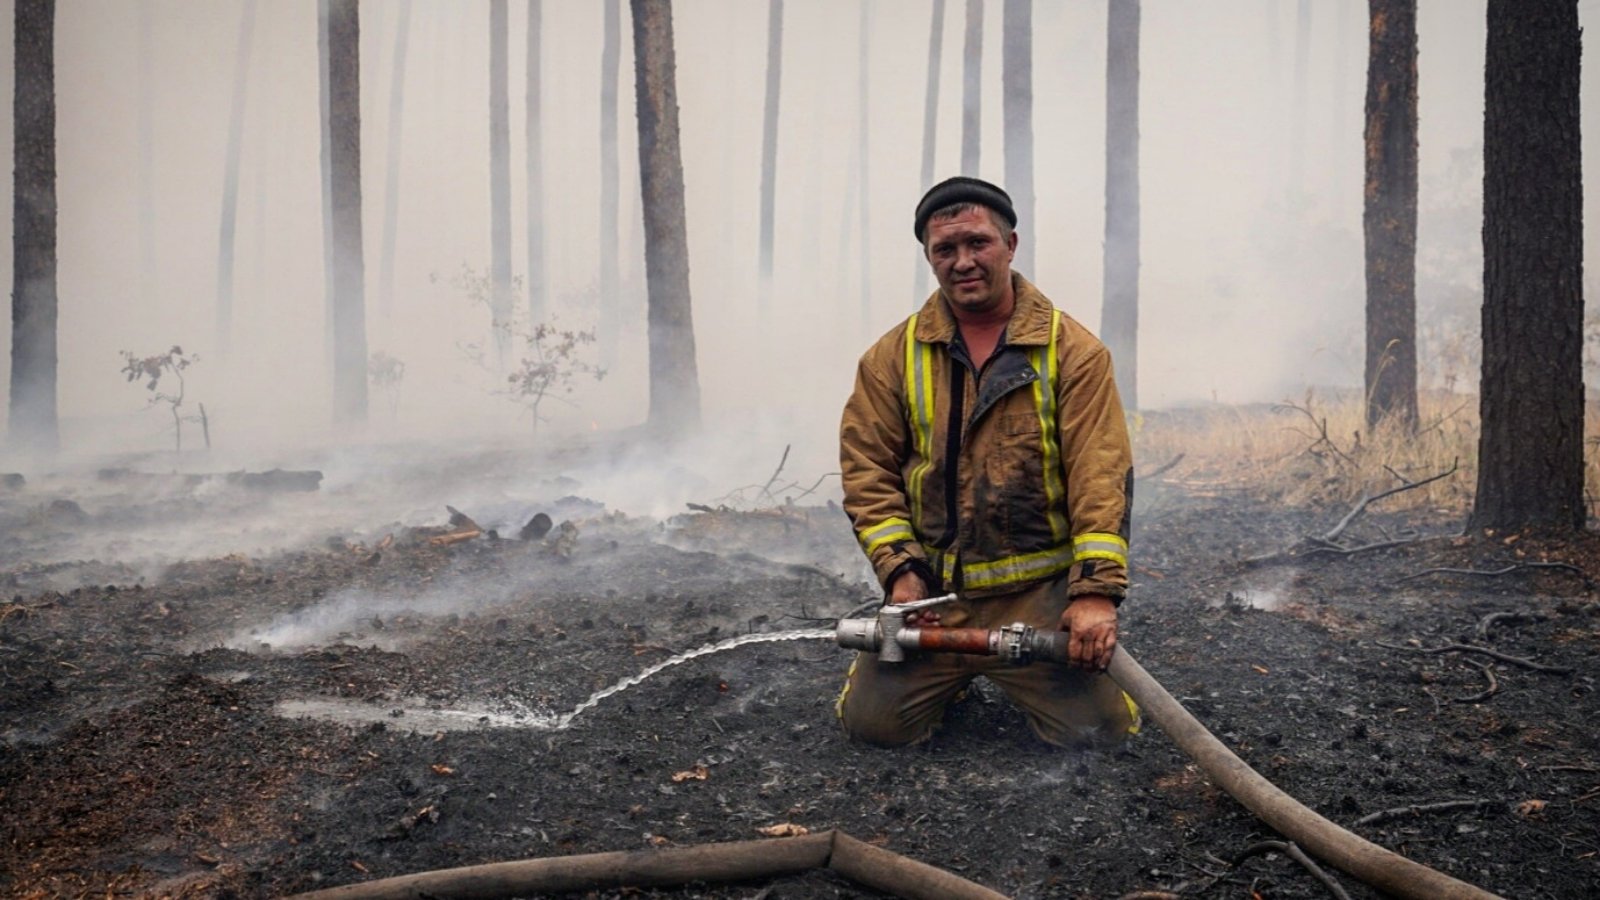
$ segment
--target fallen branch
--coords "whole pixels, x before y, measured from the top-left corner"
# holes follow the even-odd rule
[[[1139,480],[1152,479],[1158,477],[1176,467],[1185,457],[1186,453],[1178,453],[1175,457],[1150,472],[1135,477]]]
[[[1325,541],[1332,542],[1372,503],[1390,496],[1421,487],[1444,478],[1456,472],[1459,467],[1459,459],[1456,459],[1448,470],[1419,481],[1406,483],[1378,494],[1365,496],[1357,504],[1335,527],[1321,537]]]
[[[1391,808],[1369,814],[1357,820],[1354,824],[1358,826],[1375,824],[1406,816],[1414,817],[1427,813],[1452,811],[1466,809],[1476,809],[1506,805],[1504,801],[1478,799],[1448,801]]]
[[[1452,652],[1463,652],[1478,653],[1500,661],[1535,671],[1553,674],[1571,674],[1571,670],[1567,668],[1547,666],[1525,658],[1512,656],[1487,648],[1464,644],[1452,644],[1434,648],[1409,647],[1390,644],[1380,641],[1373,641],[1376,645],[1389,649],[1431,655]]]
[[[1507,611],[1501,611],[1488,614],[1479,620],[1476,627],[1476,634],[1480,640],[1486,640],[1491,627],[1498,622],[1504,621],[1509,623],[1534,622],[1543,621],[1545,617],[1541,615]]]
[[[476,538],[482,535],[482,530],[472,529],[467,531],[455,532],[436,536],[428,539],[428,544],[436,546],[446,546]]]
[[[1323,546],[1313,547],[1298,555],[1302,558],[1320,554],[1350,556],[1359,553],[1409,544],[1418,542],[1421,538],[1414,537],[1378,541],[1350,548]]]
[[[1460,703],[1474,703],[1489,699],[1500,691],[1499,684],[1493,670],[1494,663],[1477,663],[1469,659],[1463,661],[1481,670],[1487,679],[1487,688],[1480,693],[1465,697],[1453,698],[1453,702]]]
[[[1437,567],[1402,577],[1397,580],[1402,582],[1436,574],[1448,574],[1487,577],[1497,577],[1528,569],[1554,569],[1572,572],[1588,581],[1588,576],[1583,570],[1571,564],[1560,562],[1526,562],[1509,565],[1498,570],[1485,570],[1443,567]],[[1513,616],[1517,613],[1504,613],[1496,615]]]
[[[1293,842],[1273,841],[1263,841],[1247,848],[1235,857],[1233,863],[1235,867],[1250,857],[1270,852],[1282,853],[1303,867],[1339,900],[1351,900],[1350,896],[1336,879],[1320,867]]]

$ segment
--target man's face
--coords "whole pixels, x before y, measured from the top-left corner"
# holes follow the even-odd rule
[[[951,218],[930,220],[926,228],[925,252],[945,297],[957,312],[980,314],[1003,312],[1011,296],[1010,266],[1017,242],[1015,231],[1004,239],[989,209],[976,206]]]

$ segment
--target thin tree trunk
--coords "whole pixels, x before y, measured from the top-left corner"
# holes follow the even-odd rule
[[[332,154],[333,133],[332,124],[329,24],[332,0],[318,0],[318,42],[320,155],[324,265],[324,368],[331,380],[336,369],[336,302],[338,291],[336,272],[338,268],[335,238]]]
[[[777,144],[781,87],[783,15],[783,0],[770,0],[769,8],[766,85],[763,130],[760,225],[760,257],[759,261],[760,295],[763,307],[768,303],[773,272],[775,229],[775,195]]]
[[[138,234],[140,261],[140,309],[154,310],[160,296],[155,234],[154,137],[154,105],[156,92],[153,75],[153,62],[156,56],[153,31],[154,12],[150,3],[141,3],[138,7],[138,72],[139,90],[137,103],[138,179]]]
[[[934,182],[934,174],[941,59],[944,27],[945,0],[934,0],[931,15],[928,52],[928,65],[926,78],[922,156],[919,190],[927,190]],[[928,293],[929,264],[919,247],[915,272],[915,291],[913,302],[919,306],[924,302]]]
[[[603,364],[609,367],[616,358],[621,316],[619,244],[620,238],[618,225],[619,211],[618,102],[621,53],[620,20],[620,0],[604,0],[600,112],[600,222],[598,324],[599,349]]]
[[[860,230],[857,245],[859,249],[859,287],[863,322],[870,321],[871,296],[870,159],[870,3],[860,3],[859,9],[858,48],[859,74],[858,113],[859,117],[857,167],[860,179],[860,189],[857,195]]]
[[[489,125],[491,222],[490,227],[490,282],[493,329],[497,365],[502,372],[506,366],[514,311],[511,278],[509,111],[508,26],[507,0],[489,0]]]
[[[216,339],[219,353],[226,357],[230,349],[233,309],[236,228],[243,126],[246,109],[249,67],[256,0],[246,0],[243,7],[236,48],[231,110],[225,164],[219,232],[219,249],[217,277]]]
[[[670,0],[630,0],[635,59],[636,97],[648,291],[648,330],[650,386],[649,426],[659,434],[680,437],[700,424],[700,401],[689,281],[687,231],[675,77],[672,8]]]
[[[1032,0],[1005,0],[1003,15],[1003,110],[1005,141],[1004,149],[1006,189],[1010,195],[1019,218],[1019,244],[1013,265],[1024,273],[1033,274],[1033,251],[1036,223],[1033,215],[1034,199],[1034,177],[1032,110]]]
[[[1127,410],[1138,410],[1138,356],[1137,352],[1140,256],[1139,91],[1140,0],[1108,0],[1106,196],[1103,291],[1101,335],[1113,357],[1121,400]]]
[[[357,0],[330,0],[328,7],[328,55],[330,165],[334,262],[333,332],[334,355],[333,406],[335,421],[346,424],[365,422],[367,411],[367,353],[365,327],[361,176],[360,155],[359,16]]]
[[[1584,526],[1582,219],[1580,112],[1580,32],[1576,0],[1489,0],[1487,11],[1486,89],[1484,147],[1484,286],[1479,475],[1471,525],[1475,528],[1513,529],[1530,526],[1577,530]]]
[[[525,116],[527,200],[527,252],[528,256],[527,285],[530,328],[543,321],[549,282],[546,271],[545,248],[542,125],[542,0],[529,0],[528,7]]]
[[[379,299],[380,310],[385,317],[393,316],[394,307],[395,259],[399,202],[399,182],[405,76],[409,38],[409,27],[413,0],[401,0],[398,7],[398,17],[390,79],[387,140],[385,159],[386,169],[380,272]]]
[[[979,177],[981,140],[981,81],[983,30],[983,0],[967,0],[964,52],[963,107],[963,118],[961,171],[964,176]]]
[[[54,56],[54,0],[14,0],[14,55],[15,71],[13,109],[14,138],[12,342],[8,416],[8,444],[18,451],[54,452],[59,446],[57,402],[57,227]]]
[[[1308,193],[1305,181],[1306,130],[1310,107],[1308,75],[1312,21],[1312,0],[1298,0],[1294,54],[1293,95],[1290,112],[1290,153],[1288,197],[1302,197]]]
[[[1410,433],[1417,425],[1415,290],[1415,261],[1418,185],[1416,0],[1371,0],[1365,143],[1366,352],[1365,357],[1366,420],[1369,429],[1386,419]]]

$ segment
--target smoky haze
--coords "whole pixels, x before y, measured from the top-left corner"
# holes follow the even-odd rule
[[[164,448],[168,424],[119,373],[122,349],[149,355],[176,344],[203,359],[189,374],[191,398],[206,402],[218,446],[255,449],[329,437],[319,150],[316,3],[268,2],[256,7],[244,96],[231,350],[224,356],[214,334],[219,215],[243,2],[186,0],[114,3],[62,0],[56,9],[61,407],[64,447]],[[868,58],[858,58],[859,5],[843,0],[786,4],[777,172],[775,282],[766,314],[758,302],[758,220],[767,4],[738,0],[678,0],[674,5],[692,289],[701,384],[715,445],[769,465],[792,443],[795,472],[832,469],[837,415],[863,346],[912,309],[917,248],[907,232],[918,184],[929,0],[874,0],[866,14]],[[1367,5],[1359,0],[1318,0],[1301,79],[1294,35],[1298,4],[1284,0],[1144,0],[1141,38],[1142,256],[1140,401],[1149,408],[1203,401],[1273,401],[1309,386],[1361,383],[1361,199]],[[526,435],[527,414],[489,392],[494,380],[463,361],[461,345],[487,338],[488,314],[451,283],[462,270],[489,271],[488,4],[413,3],[406,52],[397,198],[385,192],[398,0],[360,4],[368,347],[404,360],[406,371],[396,416],[373,394],[370,436]],[[1090,328],[1098,326],[1103,226],[1106,13],[1104,3],[1036,3],[1033,17],[1035,188],[1036,283]],[[1429,311],[1449,301],[1476,310],[1484,13],[1478,0],[1423,0],[1419,5],[1422,214],[1418,247],[1423,379],[1439,380],[1463,331],[1429,332]],[[594,327],[598,278],[601,3],[543,4],[544,211],[551,307],[561,327]],[[627,4],[623,3],[620,274],[626,320],[610,374],[547,406],[546,435],[630,426],[646,415],[643,255]],[[526,247],[523,100],[527,4],[510,4],[513,248]],[[985,2],[982,177],[1003,180],[1000,1]],[[962,16],[944,22],[936,178],[959,168]],[[398,202],[393,305],[385,312],[376,297],[384,209]],[[859,78],[869,78],[869,157],[864,176],[857,149]],[[12,87],[10,3],[0,39],[0,91]],[[871,297],[860,298],[863,241]],[[513,272],[526,276],[525,253],[514,250]],[[865,232],[855,198],[868,191]],[[11,149],[8,111],[0,151]]]

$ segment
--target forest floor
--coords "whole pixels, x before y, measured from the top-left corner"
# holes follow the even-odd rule
[[[929,743],[892,752],[845,741],[832,711],[849,656],[824,639],[757,643],[687,661],[598,704],[560,731],[549,724],[598,689],[683,651],[745,633],[820,628],[874,596],[843,516],[833,505],[711,510],[656,520],[601,506],[552,473],[540,497],[475,508],[448,495],[460,482],[437,480],[434,527],[316,517],[317,540],[258,552],[236,526],[257,511],[306,520],[340,496],[337,482],[306,499],[254,494],[247,485],[146,476],[158,491],[124,473],[90,491],[65,478],[0,488],[0,896],[268,897],[396,875],[501,860],[754,839],[775,826],[837,830],[1018,897],[1117,898],[1140,890],[1219,899],[1329,897],[1307,870],[1280,854],[1234,857],[1273,834],[1150,726],[1116,752],[1068,752],[1042,745],[997,690],[975,690]],[[1404,534],[1415,541],[1350,553],[1299,539],[1328,531],[1350,508],[1287,508],[1233,488],[1154,479],[1140,485],[1133,595],[1124,607],[1123,646],[1247,763],[1324,816],[1410,858],[1510,898],[1600,897],[1600,538],[1462,534],[1458,515],[1368,509],[1338,540],[1346,548]],[[871,897],[880,895],[821,869],[764,883],[591,891],[591,897]],[[137,564],[139,537],[175,530],[212,535],[194,557]],[[448,501],[499,535],[442,543]],[[1565,672],[1540,671],[1478,653],[1423,651],[1470,643]],[[542,510],[557,526],[540,539],[519,539],[517,529]],[[1353,898],[1378,896],[1348,876],[1336,875]],[[1502,570],[1500,576],[1429,572],[1438,568]]]

